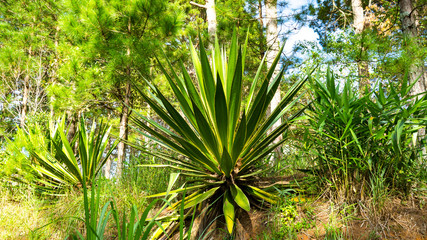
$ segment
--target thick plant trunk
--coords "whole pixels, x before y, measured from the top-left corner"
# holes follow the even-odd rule
[[[413,6],[412,0],[399,0],[400,15],[402,32],[403,32],[404,36],[405,45],[414,44],[418,44],[416,39],[418,35],[417,29],[418,25],[416,18],[417,13]],[[426,79],[426,75],[425,70],[423,66],[423,62],[418,63],[416,62],[409,67],[409,82],[412,83],[417,81],[411,91],[411,95],[416,95],[424,93],[427,89]],[[407,54],[410,56],[414,54],[408,50]]]
[[[24,79],[23,86],[23,95],[21,112],[20,121],[20,126],[22,129],[25,125],[26,116],[28,107],[28,103],[29,87],[29,75],[26,75]]]
[[[128,80],[125,87],[125,91],[124,102],[121,116],[119,134],[120,139],[127,140],[128,138],[128,130],[127,132],[128,121],[130,109],[129,109],[131,90],[131,85],[129,81]],[[126,151],[126,145],[124,141],[120,141],[118,145],[117,169],[116,173],[116,177],[119,178],[122,176],[123,165],[125,157]]]
[[[269,49],[267,52],[266,63],[267,61],[267,67],[269,70],[275,58],[279,54],[280,45],[278,33],[277,18],[277,0],[265,0],[266,26],[267,38],[266,38]],[[281,100],[280,89],[280,85],[279,87],[274,95],[270,105],[270,111],[274,110],[279,104]],[[277,64],[274,71],[273,78],[275,78],[280,71],[280,64]],[[277,155],[277,160],[281,159],[281,151],[279,146],[275,151]],[[273,130],[282,124],[280,118],[273,126],[271,130]],[[280,135],[275,141],[275,143],[279,142],[282,138]]]
[[[362,58],[366,51],[366,47],[362,44],[364,44],[362,38],[360,49],[360,54],[359,58],[357,62],[359,81],[359,90],[362,96],[363,92],[364,94],[365,89],[370,90],[369,69],[368,63]],[[362,34],[365,27],[365,19],[363,7],[361,0],[353,0],[351,1],[353,16],[353,25],[356,34]]]

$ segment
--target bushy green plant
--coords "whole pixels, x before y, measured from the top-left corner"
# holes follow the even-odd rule
[[[276,143],[275,139],[287,130],[290,124],[302,111],[298,112],[269,133],[274,123],[285,115],[296,102],[294,98],[307,79],[300,79],[291,87],[276,109],[272,109],[270,115],[265,114],[283,76],[283,69],[273,78],[274,70],[280,59],[279,53],[265,77],[261,78],[264,60],[261,64],[250,89],[247,101],[242,99],[246,96],[242,87],[242,78],[244,73],[246,46],[239,47],[235,34],[228,52],[216,42],[210,64],[202,42],[199,55],[191,44],[190,47],[196,78],[192,80],[184,65],[181,64],[182,77],[178,75],[170,66],[171,75],[160,65],[163,72],[178,102],[179,110],[161,93],[157,87],[148,82],[151,92],[139,91],[142,98],[163,121],[166,126],[144,116],[135,114],[133,118],[134,126],[149,138],[181,156],[177,157],[148,149],[142,150],[168,161],[168,164],[152,164],[153,167],[170,167],[191,178],[185,186],[170,192],[177,193],[186,191],[190,193],[183,199],[186,209],[193,208],[201,203],[216,202],[209,208],[214,209],[222,208],[229,234],[233,232],[236,208],[239,207],[247,211],[251,209],[251,202],[276,202],[276,196],[267,189],[263,189],[260,183],[260,175],[269,170],[269,166],[263,160],[278,146],[284,142],[286,138]],[[166,193],[151,196],[162,196]]]
[[[6,138],[6,140],[0,148],[0,175],[2,180],[21,182],[30,182],[34,178],[30,159],[29,158],[29,150],[38,151],[43,151],[47,145],[47,141],[45,135],[45,129],[36,123],[27,129],[18,128],[12,139]]]
[[[418,130],[426,125],[426,104],[425,97],[413,96],[409,94],[410,87],[404,82],[399,90],[393,82],[385,86],[378,84],[375,91],[359,97],[357,93],[352,87],[350,81],[345,81],[342,91],[332,73],[328,70],[325,83],[317,78],[310,83],[315,95],[311,110],[308,112],[310,126],[307,130],[305,139],[316,152],[315,160],[317,176],[328,186],[332,186],[335,193],[342,194],[350,201],[364,198],[371,193],[370,186],[372,176],[381,173],[386,181],[381,184],[406,193],[410,188],[421,152],[420,143],[417,139]]]
[[[104,233],[111,214],[116,224],[113,229],[117,231],[117,239],[122,240],[136,240],[157,239],[160,234],[165,232],[165,228],[174,220],[180,220],[182,226],[185,215],[181,212],[181,216],[176,213],[169,214],[166,216],[159,217],[162,212],[166,209],[177,196],[177,193],[169,194],[164,198],[162,206],[158,209],[154,210],[157,203],[158,199],[151,202],[144,210],[140,218],[138,212],[136,205],[132,205],[128,220],[126,211],[119,215],[119,210],[113,194],[113,199],[107,202],[102,208],[101,212],[99,212],[100,206],[100,196],[101,182],[94,184],[89,188],[83,181],[83,194],[84,218],[77,218],[84,223],[85,229],[85,235],[78,231],[68,236],[72,239],[81,240],[89,240],[104,239]],[[168,194],[178,178],[179,174],[171,174],[167,190]],[[182,228],[181,229],[180,239],[184,239]],[[91,182],[95,183],[95,176],[92,177]],[[148,217],[150,213],[154,213],[154,216],[150,218]],[[159,219],[163,220],[163,224],[159,222]],[[111,210],[107,210],[110,205]],[[157,225],[159,227],[153,231]]]
[[[89,190],[85,184],[83,184],[84,210],[84,219],[80,219],[84,223],[86,235],[84,236],[81,232],[76,232],[70,235],[71,239],[89,240],[104,239],[104,235],[110,215],[112,215],[116,223],[115,230],[116,228],[119,240],[133,240],[148,239],[151,231],[157,222],[155,218],[148,219],[147,217],[157,201],[154,201],[147,206],[139,219],[138,220],[139,215],[135,204],[131,208],[131,213],[128,222],[125,211],[122,215],[121,221],[115,201],[108,201],[102,208],[101,212],[99,212],[100,202],[100,189],[93,185]],[[157,212],[156,216],[158,216],[163,209],[167,206],[165,205]],[[111,210],[108,210],[109,206],[111,206]]]
[[[83,183],[90,185],[92,180],[100,171],[117,143],[114,143],[110,149],[107,149],[110,128],[102,123],[97,127],[94,121],[90,131],[86,128],[85,121],[82,115],[79,124],[79,128],[75,138],[70,142],[67,138],[67,134],[64,118],[55,124],[51,122],[49,128],[49,134],[43,135],[38,131],[28,131],[25,136],[27,146],[26,150],[31,161],[31,173],[33,177],[31,183],[39,190],[44,193],[52,194],[56,194],[64,189],[72,187],[81,187]],[[39,142],[45,142],[43,148],[36,148],[32,147],[32,143]],[[77,153],[74,152],[73,148],[76,141],[78,145]]]

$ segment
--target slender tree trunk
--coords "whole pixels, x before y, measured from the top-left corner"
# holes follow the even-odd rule
[[[265,4],[266,16],[267,20],[266,23],[267,39],[267,44],[269,47],[269,51],[267,51],[267,55],[266,59],[267,67],[269,70],[276,56],[278,55],[280,47],[277,22],[277,0],[265,0]],[[281,89],[279,84],[279,87],[274,95],[270,105],[270,112],[276,108],[279,104],[281,100]],[[274,71],[273,78],[275,78],[280,71],[280,64],[277,64]],[[277,156],[276,163],[281,157],[281,151],[279,146],[275,151]],[[280,118],[273,126],[271,130],[273,130],[282,124]],[[275,141],[275,143],[279,142],[283,138],[280,135]]]
[[[367,88],[368,92],[370,90],[369,69],[368,63],[363,59],[366,51],[366,47],[365,47],[362,38],[360,49],[359,48],[360,54],[359,58],[357,61],[358,68],[359,84],[359,90],[362,95]],[[353,26],[355,30],[355,33],[359,35],[363,33],[365,25],[365,19],[363,7],[361,0],[352,0],[351,2],[353,14],[353,19],[354,21]]]
[[[400,16],[401,22],[401,26],[404,36],[405,45],[418,44],[417,42],[418,30],[417,32],[418,23],[416,19],[417,13],[414,9],[412,0],[399,0]],[[411,91],[411,95],[417,95],[423,93],[427,90],[426,77],[425,79],[426,74],[422,62],[417,64],[415,60],[415,64],[409,65],[409,82],[412,83],[417,81]],[[415,55],[409,49],[407,52],[408,56]]]
[[[22,129],[25,125],[26,116],[27,112],[28,104],[29,86],[29,75],[26,75],[24,79],[23,86],[23,96],[21,113],[20,120],[20,126]]]
[[[110,179],[111,177],[110,173],[111,169],[111,165],[112,161],[111,160],[111,155],[106,161],[105,165],[104,166],[104,170],[103,168],[104,175],[106,179]],[[107,152],[110,149],[112,144],[111,143],[112,140],[109,139],[107,145]]]
[[[67,139],[70,143],[72,140],[75,136],[77,128],[77,114],[69,112],[68,111],[68,115],[71,119],[70,120],[70,126],[68,132]]]
[[[58,39],[59,27],[58,25],[55,29],[55,42],[54,40],[55,49],[54,68],[51,75],[52,76],[51,80],[52,84],[52,86],[54,86],[56,82],[56,78],[57,74],[56,75],[58,68],[58,57],[59,59],[58,52]],[[54,95],[51,95],[50,98],[50,115],[52,120],[55,114],[54,109],[54,105],[55,99]]]
[[[364,28],[365,19],[364,18],[364,13],[362,4],[361,0],[352,0],[351,2],[353,14],[353,22],[354,20],[353,26],[357,35],[363,32]]]
[[[129,111],[130,109],[128,107],[130,103],[131,93],[131,86],[130,81],[128,81],[125,87],[125,91],[124,102],[121,116],[119,134],[120,139],[127,140],[128,138],[127,126],[128,126]],[[126,151],[126,145],[122,140],[118,145],[118,155],[117,166],[117,170],[116,175],[119,179],[122,175],[123,164],[125,159]],[[130,71],[129,68],[128,71]]]
[[[263,31],[264,25],[263,17],[262,0],[258,0],[258,5],[259,19],[260,23],[259,36],[259,41],[260,55],[261,59],[263,58],[266,50],[265,51],[264,39],[264,35]]]
[[[213,49],[215,38],[216,31],[217,27],[216,13],[215,4],[215,0],[206,0],[206,8],[208,27],[208,32],[210,44],[210,49]]]
[[[191,1],[190,0],[190,4],[201,8],[205,8],[206,9],[206,13],[208,26],[209,48],[209,49],[213,49],[215,38],[216,31],[217,27],[216,13],[215,4],[215,0],[206,0],[205,6]]]
[[[126,145],[124,141],[128,140],[128,120],[130,111],[129,106],[130,106],[131,90],[131,63],[126,67],[126,71],[127,81],[125,87],[125,92],[121,117],[120,123],[119,136],[121,140],[118,145],[118,152],[117,169],[116,173],[117,177],[117,180],[121,178],[122,174],[124,161],[126,157]],[[128,33],[132,35],[132,23],[130,17],[128,20]],[[128,45],[127,52],[127,56],[130,61],[131,50]]]

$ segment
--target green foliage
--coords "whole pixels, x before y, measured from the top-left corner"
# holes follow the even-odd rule
[[[84,201],[85,217],[84,221],[86,229],[86,237],[84,238],[82,234],[78,232],[74,234],[70,235],[70,239],[93,240],[97,239],[102,240],[104,236],[105,227],[106,227],[108,219],[111,213],[111,211],[106,212],[109,205],[109,202],[105,204],[100,213],[99,211],[100,201],[100,184],[92,186],[91,190],[90,201],[89,201],[87,185],[83,181],[83,193]],[[90,179],[94,182],[94,178]]]
[[[156,122],[142,115],[133,118],[134,125],[146,131],[141,133],[171,150],[185,157],[182,158],[143,149],[142,150],[166,160],[169,164],[149,165],[154,166],[170,167],[181,171],[182,175],[192,177],[191,184],[170,192],[177,193],[188,191],[192,191],[184,200],[186,209],[193,208],[203,202],[222,197],[222,201],[217,203],[222,205],[229,233],[233,231],[235,213],[237,206],[249,212],[252,201],[266,201],[272,203],[276,202],[276,196],[268,191],[261,189],[256,180],[261,174],[269,169],[268,165],[259,164],[280,144],[284,142],[286,138],[273,145],[273,141],[287,129],[294,118],[299,115],[302,111],[293,116],[272,132],[267,134],[273,124],[284,115],[297,100],[292,100],[306,80],[299,80],[287,93],[277,108],[272,110],[271,116],[266,117],[266,111],[283,75],[283,70],[272,80],[272,75],[275,67],[279,60],[280,54],[276,58],[274,63],[264,79],[260,78],[261,65],[258,73],[254,78],[247,106],[242,106],[242,78],[244,71],[244,63],[246,47],[238,47],[236,36],[233,36],[227,63],[226,52],[216,43],[211,65],[201,42],[199,56],[192,45],[190,46],[197,79],[198,86],[194,85],[186,69],[182,65],[182,78],[173,71],[171,75],[160,65],[179,103],[182,113],[178,112],[173,106],[156,87],[148,82],[152,91],[149,95],[140,89],[139,93],[142,97],[168,126],[167,129]],[[259,81],[262,85],[258,92],[254,91]],[[152,196],[161,196],[167,193]]]
[[[389,187],[407,193],[419,166],[417,163],[420,158],[421,143],[417,139],[417,130],[425,126],[426,102],[424,97],[417,98],[409,95],[409,87],[404,83],[400,90],[390,82],[387,90],[381,83],[377,87],[378,91],[373,92],[359,98],[353,89],[350,82],[346,80],[342,91],[336,81],[332,73],[328,70],[325,84],[319,80],[313,80],[311,84],[315,97],[309,117],[310,128],[306,132],[305,138],[307,142],[316,152],[315,162],[316,166],[315,171],[322,182],[332,187],[337,195],[343,194],[349,200],[363,199],[365,195],[370,193],[369,186],[372,176],[378,174],[383,174]]]
[[[80,119],[79,129],[75,139],[70,142],[67,138],[65,127],[65,118],[59,121],[56,125],[50,124],[49,134],[45,138],[46,144],[46,148],[40,149],[35,149],[31,148],[27,149],[33,162],[31,165],[35,187],[43,192],[52,194],[67,188],[82,186],[82,184],[91,184],[91,180],[97,176],[102,167],[117,144],[117,142],[107,151],[107,143],[109,139],[109,134],[110,128],[101,123],[97,129],[94,121],[90,131],[86,128],[83,116]],[[26,141],[29,143],[37,142],[38,138],[43,137],[38,133],[27,132]],[[78,146],[76,153],[73,148],[77,140]]]
[[[13,139],[8,139],[3,146],[3,148],[0,152],[0,159],[2,167],[0,171],[1,176],[8,180],[12,180],[19,176],[19,180],[23,182],[29,182],[34,178],[32,170],[31,161],[29,161],[29,150],[38,151],[43,151],[47,143],[47,142],[44,136],[44,130],[38,125],[36,125],[27,131],[18,127]],[[28,138],[29,135],[33,137]]]
[[[264,239],[298,239],[298,234],[306,230],[314,228],[316,225],[316,218],[312,204],[312,202],[302,195],[298,195],[292,194],[288,191],[284,191],[280,191],[281,195],[280,198],[281,200],[279,204],[272,209],[273,217],[272,221],[269,224],[268,229],[266,233],[264,233]]]
[[[145,153],[137,154],[130,157],[129,161],[124,164],[124,169],[122,178],[120,179],[120,183],[123,187],[137,189],[143,192],[147,195],[150,195],[166,191],[170,173],[174,170],[166,168],[141,168],[140,165],[143,165],[159,163],[166,163],[163,159],[157,158],[152,156]],[[158,144],[153,144],[148,147],[155,148],[159,148]]]
[[[93,185],[89,190],[87,185],[83,182],[84,212],[84,219],[80,219],[84,224],[86,232],[85,238],[81,232],[76,232],[68,236],[72,239],[89,240],[99,239],[100,240],[104,239],[104,234],[110,215],[114,218],[116,225],[115,227],[117,231],[119,240],[137,240],[141,239],[143,240],[148,239],[153,228],[157,222],[155,220],[160,213],[166,208],[167,204],[164,204],[162,208],[156,212],[155,217],[149,219],[148,214],[154,209],[157,200],[150,203],[145,209],[139,220],[138,219],[139,216],[136,205],[132,205],[129,221],[127,221],[126,213],[123,213],[121,222],[118,211],[117,204],[114,200],[107,202],[102,208],[101,212],[99,212],[100,204],[100,190],[101,184]],[[109,206],[111,206],[111,210],[107,210]],[[93,183],[95,180],[93,177],[92,179]],[[90,189],[90,198],[88,192]]]
[[[298,213],[298,209],[296,203],[288,202],[280,208],[281,217],[280,222],[281,225],[278,234],[284,236],[289,236],[294,235],[301,231],[305,229],[309,229],[315,226],[314,215],[313,217],[313,212],[307,210],[302,214]]]
[[[42,113],[46,110],[45,99],[43,91],[43,86],[52,79],[55,72],[56,63],[54,64],[55,55],[54,47],[57,18],[58,14],[61,10],[58,1],[48,0],[39,0],[35,1],[4,1],[0,2],[0,10],[1,14],[0,23],[0,70],[1,74],[0,83],[0,141],[4,140],[4,137],[12,137],[16,130],[16,126],[21,117],[20,112],[22,108],[23,86],[27,81],[29,90],[28,95],[28,106],[26,118],[30,118],[34,115]]]

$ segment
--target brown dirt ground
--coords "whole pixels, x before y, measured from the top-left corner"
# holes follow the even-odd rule
[[[334,224],[337,227],[344,233],[345,239],[358,240],[382,239],[393,240],[427,240],[427,208],[425,205],[426,199],[419,199],[411,201],[411,204],[402,204],[402,201],[396,198],[386,203],[385,210],[379,220],[374,221],[361,212],[354,215],[346,221],[342,221],[339,216],[332,216],[334,214],[330,203],[321,201],[313,204],[314,210],[316,214],[316,226],[312,229],[305,230],[298,234],[298,240],[325,239],[326,233],[325,226],[331,223],[331,219],[338,218]],[[419,205],[424,200],[424,206]]]

